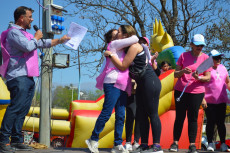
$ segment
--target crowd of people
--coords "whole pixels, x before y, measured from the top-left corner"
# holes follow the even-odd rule
[[[228,151],[228,147],[225,143],[226,129],[224,124],[226,108],[226,104],[228,101],[226,89],[230,89],[229,77],[226,69],[220,62],[222,55],[218,51],[214,50],[208,55],[202,52],[204,46],[206,45],[204,36],[200,34],[197,34],[192,37],[190,45],[192,50],[190,51],[182,53],[179,57],[174,75],[178,80],[174,88],[175,90],[174,96],[175,100],[176,116],[173,131],[173,141],[168,151],[174,152],[178,152],[178,142],[180,139],[186,114],[188,118],[188,135],[190,144],[188,150],[189,153],[198,153],[195,143],[197,132],[197,122],[199,110],[201,103],[205,110],[207,118],[207,128],[206,128],[209,145],[208,146],[208,151],[214,151],[214,142],[212,142],[212,138],[215,124],[217,124],[219,133],[221,140],[221,151]],[[160,145],[161,127],[161,122],[158,115],[159,96],[161,89],[161,83],[158,76],[168,71],[171,67],[170,63],[163,61],[158,67],[155,59],[159,56],[157,52],[152,57],[148,48],[149,44],[149,40],[145,37],[140,37],[139,41],[119,49],[118,52],[114,45],[113,50],[110,45],[110,50],[105,51],[104,55],[110,63],[110,66],[119,73],[120,72],[128,72],[126,78],[131,84],[132,88],[127,90],[131,91],[131,96],[126,96],[126,116],[126,121],[125,125],[126,131],[126,144],[123,146],[114,142],[114,146],[111,152],[114,153],[125,153],[129,152],[138,153],[142,152],[151,153],[164,153]],[[132,26],[123,25],[118,29],[117,40],[110,42],[113,43],[119,40],[122,40],[136,36],[135,31]],[[95,139],[91,136],[86,142],[91,152],[98,152],[98,139]],[[198,73],[197,68],[205,61],[209,59],[212,55],[214,65],[207,68],[202,72]],[[150,124],[152,129],[153,145],[148,147],[148,138]],[[114,83],[102,81],[105,87],[109,84],[115,88],[118,88],[113,84],[119,80],[119,77],[114,78]],[[133,129],[134,120],[135,120],[134,133],[134,140],[132,144],[131,137]],[[116,55],[121,52],[124,53],[122,58]],[[106,76],[111,76],[111,71],[105,71],[107,72]],[[210,86],[216,86],[215,90],[211,90]],[[102,114],[105,107],[107,106],[103,105]],[[116,131],[115,133],[115,141],[116,139]],[[216,68],[220,69],[218,72]],[[119,103],[119,99],[118,101],[114,103]],[[96,122],[95,129],[97,124]]]
[[[129,25],[121,25],[118,30],[112,29],[105,34],[105,40],[107,44],[107,50],[104,52],[105,60],[97,80],[97,88],[104,91],[105,97],[102,110],[96,122],[90,138],[85,141],[90,151],[95,153],[99,153],[98,146],[99,135],[105,127],[105,124],[109,119],[115,107],[115,119],[114,146],[111,151],[113,153],[126,153],[130,152],[137,153],[163,153],[160,143],[161,133],[161,122],[158,114],[159,98],[161,90],[161,83],[158,76],[164,73],[171,68],[171,64],[164,60],[158,67],[156,61],[158,55],[157,51],[152,57],[149,48],[149,40],[145,37],[137,38],[135,29]],[[199,109],[201,104],[205,110],[207,121],[206,132],[208,140],[208,151],[215,151],[215,144],[213,140],[214,126],[217,125],[221,143],[221,151],[228,151],[228,147],[225,143],[226,131],[225,122],[226,103],[228,103],[227,88],[230,92],[230,82],[228,73],[225,67],[221,63],[222,54],[215,50],[209,51],[214,64],[199,74],[197,70],[200,64],[209,59],[208,55],[202,52],[204,46],[206,45],[204,35],[197,34],[192,37],[190,45],[192,50],[182,53],[179,57],[174,75],[178,80],[174,88],[176,115],[173,131],[173,141],[168,151],[174,152],[178,151],[178,142],[180,139],[185,118],[187,113],[188,121],[189,153],[198,153],[195,143],[197,132],[197,122]],[[25,117],[29,110],[34,94],[34,82],[33,77],[39,75],[37,56],[36,49],[51,47],[65,42],[71,38],[65,35],[59,39],[48,39],[41,41],[43,35],[41,31],[37,30],[34,36],[26,31],[31,28],[33,9],[22,6],[16,9],[14,13],[15,24],[1,34],[1,42],[3,57],[3,62],[0,73],[6,80],[7,87],[10,92],[11,103],[7,108],[2,123],[0,131],[0,152],[14,153],[15,150],[29,150],[33,149],[23,143],[22,127]],[[151,124],[152,131],[153,145],[148,147],[148,139]],[[126,142],[125,146],[121,145],[123,141],[122,136],[124,124],[126,129]],[[134,143],[131,142],[134,121],[135,119],[134,134]]]

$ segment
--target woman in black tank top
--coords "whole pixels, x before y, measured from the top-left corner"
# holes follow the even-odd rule
[[[137,84],[136,95],[137,105],[140,109],[141,115],[140,114],[141,126],[141,137],[142,143],[139,148],[139,151],[143,151],[145,150],[149,153],[164,153],[160,145],[161,127],[161,123],[158,115],[158,111],[159,99],[161,88],[161,83],[150,64],[146,64],[146,55],[144,51],[142,46],[138,43],[131,45],[128,49],[127,53],[122,62],[117,58],[111,55],[111,51],[107,51],[103,54],[106,56],[110,56],[111,60],[116,67],[121,70],[127,70],[130,66],[134,71],[146,68],[145,72],[142,76],[135,80]],[[118,31],[118,37],[121,37],[128,32],[135,31],[132,26],[121,26]],[[148,118],[149,118],[152,129],[153,142],[153,146],[149,148],[148,146],[148,133],[149,129],[148,122],[149,122]]]

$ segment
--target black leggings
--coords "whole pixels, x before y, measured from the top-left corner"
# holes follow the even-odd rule
[[[188,122],[188,130],[189,142],[191,143],[195,143],[195,141],[197,134],[197,123],[199,108],[201,104],[204,97],[204,93],[197,94],[187,93],[183,93],[183,94],[180,101],[178,103],[175,99],[176,112],[176,118],[174,124],[174,132],[173,130],[174,137],[174,141],[179,141],[183,127],[184,121],[186,116],[186,112],[187,112]],[[176,90],[175,89],[174,97],[177,98],[180,96],[181,92]]]
[[[161,130],[161,122],[159,118],[158,111],[159,99],[161,88],[161,83],[159,79],[153,70],[148,69],[145,74],[141,80],[136,80],[137,84],[136,94],[137,104],[138,110],[140,111],[140,115],[137,114],[137,117],[140,117],[141,123],[141,142],[144,143],[148,143],[149,127],[149,119],[150,121],[151,127],[152,129],[153,143],[158,143],[160,142]]]
[[[223,103],[219,104],[208,104],[208,106],[206,110],[205,111],[207,120],[206,131],[208,142],[208,143],[212,143],[213,141],[214,130],[214,126],[217,125],[218,132],[220,139],[221,143],[225,143],[226,131],[225,123],[226,107],[226,103]]]
[[[126,121],[125,125],[126,131],[126,142],[131,142],[132,133],[133,129],[134,120],[135,118],[134,136],[134,140],[135,142],[139,142],[140,136],[140,121],[137,117],[136,119],[136,112],[138,111],[137,109],[136,100],[136,96],[137,95],[133,94],[129,97],[128,97],[126,109]]]

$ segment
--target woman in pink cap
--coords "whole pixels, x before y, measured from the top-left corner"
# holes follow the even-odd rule
[[[226,109],[226,105],[229,101],[227,94],[227,88],[230,92],[230,82],[228,72],[224,65],[221,64],[221,61],[223,54],[222,54],[215,50],[212,50],[210,53],[213,59],[214,65],[212,68],[211,73],[211,80],[205,84],[205,99],[207,103],[208,104],[204,103],[201,105],[205,108],[206,118],[207,118],[206,133],[208,141],[208,146],[207,150],[210,151],[214,151],[215,149],[215,144],[213,141],[214,129],[215,123],[217,126],[218,132],[220,139],[221,145],[220,150],[224,152],[226,151],[230,151],[225,143],[226,132],[225,121]]]

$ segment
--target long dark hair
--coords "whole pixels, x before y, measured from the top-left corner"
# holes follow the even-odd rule
[[[105,42],[108,43],[112,41],[112,33],[117,29],[112,29],[110,30],[106,33],[104,35]]]

